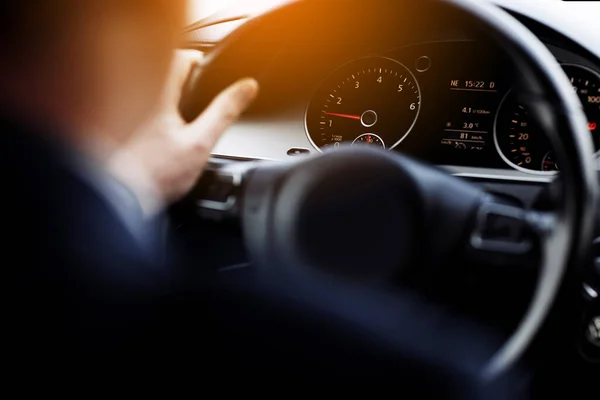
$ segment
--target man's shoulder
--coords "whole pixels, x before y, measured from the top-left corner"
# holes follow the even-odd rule
[[[14,125],[2,124],[0,128],[5,156],[0,157],[0,176],[4,189],[0,201],[8,214],[3,229],[8,230],[7,234],[20,246],[26,244],[33,248],[48,247],[73,250],[102,248],[107,253],[117,252],[123,255],[123,247],[133,254],[136,250],[134,240],[101,193],[74,168],[63,151],[47,141],[37,132],[30,132]]]
[[[113,208],[91,183],[80,174],[71,170],[72,166],[51,150],[30,138],[7,138],[21,132],[3,130],[2,135],[6,138],[4,149],[11,156],[2,158],[0,162],[0,176],[5,186],[0,201],[2,208],[7,213],[0,227],[3,237],[11,238],[2,244],[4,260],[11,260],[7,263],[15,287],[30,291],[35,287],[37,292],[30,295],[37,299],[44,293],[49,296],[45,301],[56,300],[57,295],[69,293],[79,300],[68,306],[110,298],[118,291],[136,293],[140,290],[152,292],[168,282],[170,270],[152,258],[139,244],[115,212]]]

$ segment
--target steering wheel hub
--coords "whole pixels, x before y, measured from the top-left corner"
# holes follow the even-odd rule
[[[412,250],[418,242],[423,210],[415,182],[394,159],[382,156],[381,152],[357,147],[335,152],[297,166],[285,178],[275,208],[275,240],[287,244],[287,249],[296,261],[312,269],[360,280],[389,278],[411,264]]]

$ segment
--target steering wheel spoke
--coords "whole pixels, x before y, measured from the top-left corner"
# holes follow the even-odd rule
[[[484,200],[477,211],[474,226],[469,239],[470,254],[481,260],[491,264],[501,265],[510,264],[523,264],[530,265],[539,263],[539,251],[540,247],[546,239],[556,220],[554,215],[550,212],[542,212],[534,210],[529,210],[497,202],[494,198],[490,196]]]

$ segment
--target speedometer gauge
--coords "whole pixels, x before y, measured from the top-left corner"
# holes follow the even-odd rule
[[[342,66],[323,82],[311,101],[306,113],[306,129],[310,140],[319,151],[337,147],[342,143],[371,145],[391,149],[397,146],[410,133],[418,118],[421,101],[419,85],[411,71],[403,65],[391,59],[383,57],[368,57],[353,61]]]
[[[496,128],[500,128],[502,133],[496,131],[495,140],[496,145],[503,159],[510,165],[520,170],[520,168],[533,171],[542,171],[544,162],[547,155],[551,149],[549,141],[542,130],[533,123],[526,108],[522,105],[518,104],[510,94],[503,102],[503,109],[497,116],[502,119],[501,125]]]
[[[500,155],[508,164],[517,169],[522,169],[529,172],[551,173],[559,170],[549,140],[541,129],[533,123],[526,107],[518,103],[514,93],[509,93],[502,102],[496,121],[494,138],[496,146]],[[600,94],[600,75],[590,69],[575,65],[562,65],[573,85],[573,89],[579,97],[588,120],[588,124],[596,150],[600,148]]]

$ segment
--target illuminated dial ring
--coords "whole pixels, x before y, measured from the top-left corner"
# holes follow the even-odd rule
[[[517,101],[515,93],[511,91],[504,97],[497,112],[494,127],[494,142],[499,155],[505,162],[513,168],[527,173],[548,175],[556,173],[558,169],[550,143],[542,130],[533,122],[526,108]],[[600,148],[600,131],[598,127],[600,123],[600,74],[586,67],[572,64],[563,64],[562,66],[568,76],[588,118],[588,125],[597,153]]]

